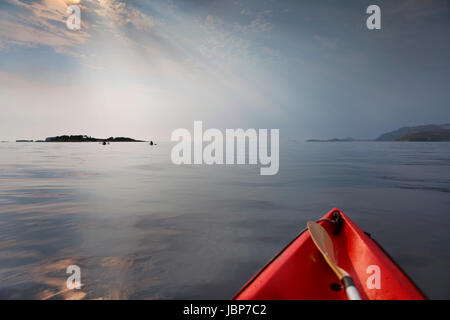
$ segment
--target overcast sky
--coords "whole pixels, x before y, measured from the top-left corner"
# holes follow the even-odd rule
[[[172,130],[184,127],[192,130],[193,120],[203,120],[205,128],[280,128],[280,139],[295,139],[341,137],[371,138],[400,126],[450,122],[450,0],[349,1],[199,0],[140,1],[98,0],[45,0],[37,1],[1,0],[0,5],[0,140],[37,139],[63,134],[86,134],[98,137],[123,136],[146,139],[169,140]],[[66,29],[67,6],[78,1],[81,8],[82,27],[79,32]],[[366,26],[366,9],[371,3],[381,6],[382,30],[368,30]]]

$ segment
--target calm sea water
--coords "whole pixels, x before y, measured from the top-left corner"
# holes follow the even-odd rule
[[[280,171],[277,176],[260,176],[257,166],[175,166],[170,161],[170,144],[161,144],[155,147],[139,143],[116,143],[105,147],[95,143],[0,143],[0,299],[94,299],[101,298],[140,299],[201,299],[230,298],[264,264],[303,228],[307,220],[318,218],[334,207],[339,207],[378,241],[416,282],[430,298],[450,299],[450,143],[303,143],[287,142],[281,144]],[[66,290],[66,267],[73,264],[80,266],[83,288],[75,292]]]

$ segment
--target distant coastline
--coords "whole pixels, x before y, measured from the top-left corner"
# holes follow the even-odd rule
[[[338,139],[340,138],[327,139],[323,140],[319,139],[309,139],[305,142],[346,142],[369,141],[386,141],[419,142],[450,142],[450,124],[444,124],[442,125],[425,125],[410,127],[403,127],[399,129],[389,132],[385,133],[381,135],[375,139],[371,140],[366,140],[350,138]]]
[[[441,125],[425,125],[410,127],[403,127],[399,129],[380,135],[375,141],[399,141],[434,142],[446,142],[450,141],[450,124],[445,124]]]

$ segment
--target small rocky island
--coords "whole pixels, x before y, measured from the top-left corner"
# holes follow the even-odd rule
[[[65,135],[61,136],[51,137],[46,138],[44,142],[145,142],[147,141],[140,140],[136,140],[131,138],[125,137],[110,137],[106,139],[99,138],[95,138],[90,136],[84,135]]]
[[[347,138],[335,138],[323,140],[324,139],[309,139],[305,141],[307,142],[345,142],[368,141],[372,141],[370,140],[356,139],[349,137]]]

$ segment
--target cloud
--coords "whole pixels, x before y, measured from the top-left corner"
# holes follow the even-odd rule
[[[214,27],[223,24],[223,20],[219,18],[211,16],[212,15],[207,15],[207,17],[205,19],[205,25],[209,27]]]
[[[153,17],[142,12],[138,10],[132,6],[120,1],[116,0],[98,0],[98,8],[94,10],[99,16],[103,18],[103,23],[111,27],[122,27],[128,24],[133,25],[136,29],[141,30],[148,30],[155,26],[159,21]]]
[[[66,9],[75,0],[44,0],[27,3],[17,0],[7,0],[9,5],[6,10],[0,11],[0,51],[6,47],[16,45],[29,47],[44,46],[52,47],[56,53],[77,57],[85,57],[105,53],[107,47],[111,53],[119,51],[123,53],[127,50],[139,58],[152,59],[149,65],[153,68],[170,63],[181,64],[188,62],[201,68],[205,62],[202,58],[213,59],[223,65],[248,62],[261,46],[253,38],[254,34],[260,36],[272,29],[272,25],[268,20],[271,10],[255,12],[244,9],[240,13],[250,18],[246,26],[235,26],[234,22],[224,20],[216,15],[209,14],[203,19],[196,20],[191,15],[183,12],[170,10],[173,6],[166,7],[157,2],[139,9],[131,4],[117,0],[88,0],[78,1],[81,8],[82,27],[80,31],[68,30],[65,25],[67,17]],[[157,18],[147,13],[146,8],[159,13]],[[167,25],[163,19],[168,15],[172,17],[172,23]],[[180,28],[190,29],[189,33]],[[93,61],[87,63],[93,65]]]
[[[240,12],[241,15],[249,16],[253,14],[250,10],[244,8],[244,10],[243,8]]]
[[[40,45],[52,46],[58,52],[75,53],[69,49],[85,42],[89,35],[86,31],[72,31],[67,29],[65,24],[68,15],[66,12],[67,7],[73,1],[57,0],[45,0],[38,2],[25,3],[18,0],[7,0],[9,4],[15,6],[14,10],[4,11],[0,12],[0,36],[2,39],[3,47],[10,45],[18,45],[32,47]],[[88,28],[84,23],[83,28]]]
[[[273,23],[270,22],[267,17],[273,12],[270,10],[266,10],[255,13],[254,12],[244,9],[239,14],[250,17],[253,17],[249,24],[243,25],[236,23],[235,30],[244,33],[254,32],[267,33],[273,29]]]
[[[393,12],[400,14],[408,19],[428,18],[437,15],[447,12],[447,15],[450,11],[450,2],[447,0],[429,0],[425,1],[419,0],[407,0],[396,5],[395,6]]]
[[[0,12],[0,34],[1,42],[0,49],[13,45],[32,47],[42,45],[54,48],[55,52],[80,57],[85,56],[78,52],[77,48],[84,44],[91,36],[92,29],[99,31],[104,27],[123,43],[130,45],[137,42],[123,34],[121,29],[132,25],[137,31],[148,31],[161,22],[151,16],[140,11],[132,6],[116,0],[44,0],[27,3],[17,0],[6,0],[9,8]],[[69,15],[66,11],[70,4],[78,4],[81,9],[81,30],[75,31],[66,29],[66,21]],[[99,18],[95,20],[95,16]]]
[[[268,10],[257,13],[256,18],[251,22],[250,27],[254,29],[258,30],[262,32],[266,32],[271,30],[273,26],[273,24],[269,22],[266,18],[266,16],[270,15],[271,11],[269,10]]]

